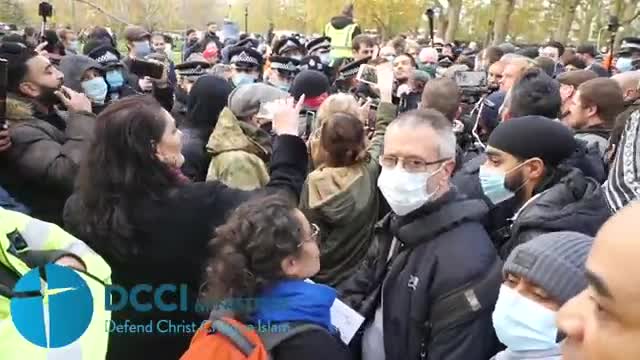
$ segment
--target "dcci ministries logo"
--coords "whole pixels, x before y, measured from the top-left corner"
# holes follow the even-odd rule
[[[68,345],[81,337],[88,327],[91,321],[93,313],[93,299],[89,288],[86,283],[79,275],[69,268],[53,264],[48,264],[42,267],[35,268],[24,275],[16,284],[10,306],[12,318],[16,328],[25,339],[34,344],[46,348],[58,348]]]

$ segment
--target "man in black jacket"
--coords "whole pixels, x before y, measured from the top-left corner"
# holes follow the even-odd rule
[[[512,207],[506,211],[509,222],[493,237],[500,249],[500,255],[505,259],[517,245],[524,243],[543,233],[558,231],[574,231],[593,236],[610,215],[600,185],[593,179],[585,177],[579,170],[558,165],[574,153],[576,142],[571,131],[558,121],[536,116],[527,116],[510,120],[498,126],[490,136],[486,152],[488,158],[479,171],[480,182],[485,196],[495,205],[510,201]]]
[[[364,265],[340,288],[342,298],[367,318],[360,341],[364,359],[395,359],[486,360],[496,351],[491,316],[501,281],[500,262],[490,239],[480,222],[486,211],[486,206],[480,201],[467,199],[450,186],[449,180],[455,166],[456,143],[451,124],[440,112],[432,110],[419,110],[406,113],[390,125],[385,136],[384,153],[380,160],[382,171],[377,185],[393,210],[375,227],[374,240]]]

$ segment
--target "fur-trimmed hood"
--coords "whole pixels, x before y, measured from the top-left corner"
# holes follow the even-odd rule
[[[16,97],[17,96],[8,96],[6,102],[6,118],[10,126],[14,123],[19,123],[17,122],[32,120],[34,116],[34,111],[33,106],[28,100]]]

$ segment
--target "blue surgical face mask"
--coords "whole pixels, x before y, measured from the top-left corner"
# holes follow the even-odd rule
[[[138,42],[133,42],[134,50],[133,48],[134,55],[138,58],[143,58],[152,53],[152,50],[149,42],[147,41],[136,41]]]
[[[121,70],[111,70],[106,73],[106,81],[109,85],[111,93],[112,92],[116,92],[120,90],[124,85],[124,78]]]
[[[233,76],[232,81],[235,86],[238,87],[254,83],[257,79],[256,75],[252,74],[244,73],[238,73]]]
[[[501,203],[513,197],[517,191],[525,184],[523,183],[515,192],[506,188],[506,176],[511,172],[521,167],[525,163],[523,163],[505,173],[485,166],[481,166],[479,172],[479,177],[482,188],[485,195],[494,205]]]
[[[510,351],[550,350],[558,346],[556,342],[558,331],[556,324],[556,312],[549,309],[538,303],[523,296],[506,285],[501,285],[497,302],[492,316],[494,328],[499,339]]]
[[[271,79],[271,82],[273,86],[285,92],[289,92],[290,86],[291,88],[291,83],[290,83],[286,81],[282,81],[276,78],[277,79]]]
[[[82,82],[81,85],[85,94],[92,102],[92,103],[101,105],[104,104],[107,93],[108,88],[106,83],[103,77],[96,77],[92,79]]]
[[[633,70],[632,69],[632,61],[631,57],[620,57],[622,58],[618,58],[615,64],[616,68],[621,72],[625,72]]]
[[[408,214],[424,205],[431,200],[437,191],[437,189],[432,192],[428,192],[427,187],[428,180],[441,170],[442,166],[437,170],[433,172],[409,173],[398,165],[394,168],[382,168],[378,181],[378,186],[394,213],[401,216]]]

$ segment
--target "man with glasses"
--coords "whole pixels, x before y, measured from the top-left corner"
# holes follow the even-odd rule
[[[419,358],[481,360],[489,359],[497,350],[491,315],[501,281],[501,264],[491,241],[480,221],[488,210],[482,201],[468,200],[450,185],[450,178],[455,166],[456,142],[451,123],[445,116],[434,110],[418,110],[405,113],[389,125],[384,142],[384,152],[380,159],[381,172],[377,185],[393,210],[377,225],[372,248],[362,267],[340,289],[342,298],[366,318],[363,336],[351,342],[361,346],[363,359],[415,359]]]

